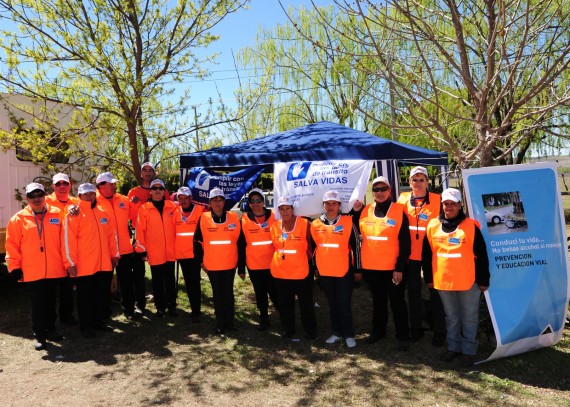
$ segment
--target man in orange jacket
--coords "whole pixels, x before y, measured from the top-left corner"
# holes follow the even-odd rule
[[[58,341],[64,338],[55,329],[55,322],[56,292],[58,279],[65,277],[66,273],[61,255],[61,232],[62,214],[60,210],[45,203],[45,190],[42,184],[32,183],[25,186],[26,198],[28,205],[12,217],[7,226],[6,249],[6,260],[11,276],[15,279],[28,283],[32,307],[32,328],[36,339],[35,350],[43,350],[46,346],[46,340]]]

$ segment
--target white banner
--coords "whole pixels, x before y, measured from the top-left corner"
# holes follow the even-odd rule
[[[328,160],[326,161],[314,161],[279,163],[274,164],[274,177],[275,213],[278,217],[277,205],[279,197],[286,196],[292,198],[295,214],[301,216],[315,216],[322,213],[322,200],[324,193],[330,190],[336,190],[340,193],[342,202],[342,212],[346,213],[351,210],[356,199],[363,202],[372,167],[374,161],[354,160]]]

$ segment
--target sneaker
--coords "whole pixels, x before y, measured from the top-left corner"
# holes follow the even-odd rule
[[[333,344],[337,342],[341,339],[340,337],[333,334],[328,338],[326,339],[326,343],[329,344]]]
[[[45,340],[43,339],[36,339],[36,341],[34,345],[34,349],[37,351],[40,351],[45,349],[47,345]]]
[[[351,338],[346,338],[345,341],[348,348],[354,348],[356,346],[356,342],[354,338],[350,337]]]
[[[64,339],[64,336],[59,333],[54,329],[50,330],[49,329],[46,333],[46,338],[47,340],[56,342],[60,341]]]
[[[136,319],[140,318],[144,316],[144,309],[141,309],[137,307],[135,307],[134,311],[134,315],[135,319]]]
[[[441,361],[446,362],[450,362],[461,355],[461,353],[460,352],[456,352],[449,350],[447,350],[440,358]]]
[[[257,329],[259,331],[267,331],[271,324],[270,323],[269,319],[265,318],[263,318],[261,319]]]

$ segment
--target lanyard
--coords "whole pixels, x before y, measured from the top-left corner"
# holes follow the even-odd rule
[[[40,223],[38,223],[37,214],[33,211],[32,211],[37,228],[37,231],[40,243],[40,251],[42,252],[44,251],[42,239],[43,228],[43,224],[45,217],[46,212],[44,207],[41,213],[42,217]]]

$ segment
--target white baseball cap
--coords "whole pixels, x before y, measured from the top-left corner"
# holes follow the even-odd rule
[[[163,181],[159,179],[153,179],[150,184],[150,188],[151,188],[155,185],[159,185],[165,188],[165,185]]]
[[[70,183],[70,180],[68,175],[63,173],[57,173],[59,174],[55,174],[52,179],[53,184],[55,184],[59,181],[64,181],[68,183]]]
[[[188,187],[183,186],[178,189],[177,194],[178,195],[192,196],[192,192],[190,188]]]
[[[335,201],[340,203],[341,201],[339,192],[335,190],[331,190],[326,192],[325,193],[323,196],[323,202],[330,201]]]
[[[33,183],[28,184],[25,189],[25,191],[26,195],[37,190],[42,190],[40,191],[45,192],[45,189],[43,185],[42,184],[33,182]]]
[[[291,198],[287,196],[283,196],[279,198],[277,207],[278,205],[278,209],[279,207],[288,205],[289,206],[293,206],[293,203]]]
[[[105,182],[109,183],[113,183],[113,184],[118,182],[118,180],[114,178],[113,174],[110,172],[104,172],[106,173],[99,174],[96,179],[96,184],[99,184]]]
[[[417,166],[413,168],[412,169],[410,172],[410,176],[408,177],[412,178],[414,175],[418,174],[422,174],[429,178],[428,175],[427,169],[425,167],[419,166]]]
[[[374,185],[378,183],[383,183],[387,185],[388,186],[390,186],[389,180],[386,177],[382,176],[378,176],[373,180],[372,185]]]
[[[217,197],[222,197],[225,199],[226,199],[225,195],[222,189],[215,187],[209,193],[209,199],[211,200]]]
[[[459,190],[452,188],[448,188],[443,191],[441,195],[441,200],[442,202],[447,201],[449,200],[457,203],[462,201],[462,198],[461,193]]]
[[[155,170],[155,169],[154,165],[149,162],[146,162],[141,165],[141,170],[145,167],[150,167],[154,172]]]
[[[93,184],[89,183],[84,183],[78,186],[78,193],[79,195],[91,192],[96,192],[96,188]]]
[[[253,188],[253,189],[249,191],[248,196],[248,198],[252,196],[252,194],[257,194],[261,196],[259,197],[264,197],[263,191],[261,189],[257,188]]]

